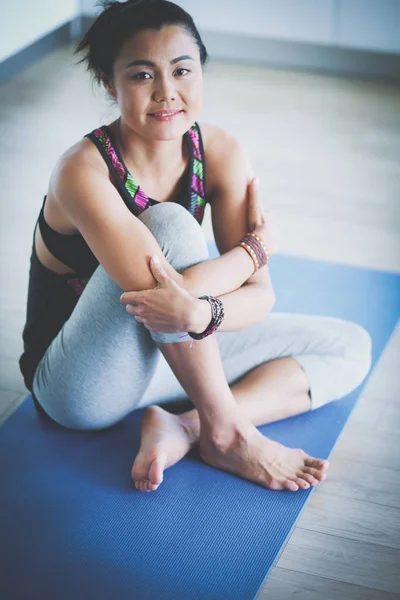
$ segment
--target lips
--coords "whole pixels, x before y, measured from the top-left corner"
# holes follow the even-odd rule
[[[172,121],[178,118],[179,115],[183,114],[184,110],[168,110],[170,111],[164,110],[166,111],[159,111],[156,113],[152,113],[154,114],[149,113],[149,117],[155,121],[159,123],[171,122]]]
[[[153,113],[149,113],[150,116],[159,117],[171,117],[176,115],[181,112],[183,111],[179,110],[166,110],[164,111],[160,111]]]
[[[180,110],[160,110],[155,113],[149,113],[150,118],[151,117],[155,117],[157,119],[172,119],[178,115],[182,112],[184,111]]]

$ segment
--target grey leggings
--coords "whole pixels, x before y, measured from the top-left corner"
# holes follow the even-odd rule
[[[156,334],[150,332],[130,314],[119,300],[122,291],[100,264],[89,281],[72,314],[46,351],[35,372],[33,391],[40,404],[53,420],[66,427],[76,429],[98,429],[112,426],[132,411],[150,405],[187,399],[186,395],[155,342],[178,342],[180,334]],[[216,332],[226,378],[230,385],[262,363],[290,355],[299,363],[308,378],[312,409],[348,394],[362,382],[370,369],[371,357],[371,341],[367,332],[359,325],[336,318],[280,313],[271,313],[264,321],[238,332]],[[175,203],[163,203],[147,208],[139,217],[156,238],[168,262],[179,272],[208,258],[207,244],[201,227],[185,208]]]

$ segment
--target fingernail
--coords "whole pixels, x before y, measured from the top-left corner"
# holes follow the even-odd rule
[[[153,262],[157,263],[158,265],[160,262],[158,256],[154,255],[156,256],[153,256]]]
[[[260,181],[259,177],[256,177],[254,181],[255,185],[256,185],[258,186],[260,182]]]

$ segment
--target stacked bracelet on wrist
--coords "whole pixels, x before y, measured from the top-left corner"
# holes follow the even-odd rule
[[[261,237],[254,233],[247,233],[236,245],[244,248],[249,254],[253,260],[255,268],[254,273],[264,266],[269,262],[270,255]]]
[[[199,297],[199,299],[203,299],[208,301],[211,307],[212,313],[212,318],[208,326],[202,333],[198,334],[192,332],[188,332],[189,336],[196,340],[200,340],[206,337],[216,331],[222,322],[224,318],[224,306],[222,301],[218,298],[213,297],[208,295],[204,295]]]

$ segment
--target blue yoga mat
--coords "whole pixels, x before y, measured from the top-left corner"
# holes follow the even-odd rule
[[[36,411],[29,396],[0,429],[0,545],[0,597],[5,600],[112,600],[253,600],[287,539],[312,489],[295,492],[274,492],[204,464],[195,449],[176,465],[166,471],[164,481],[157,492],[146,494],[136,491],[130,477],[130,470],[139,447],[140,422],[144,411],[136,411],[112,429],[102,432],[77,432],[64,430]],[[369,331],[373,340],[373,365],[381,354],[397,322],[400,304],[399,276],[391,274],[284,256],[275,256],[269,265],[278,300],[274,310],[335,316],[359,323]],[[314,456],[328,457],[366,381],[349,396],[310,413],[258,428],[263,434],[291,447],[301,447]]]

